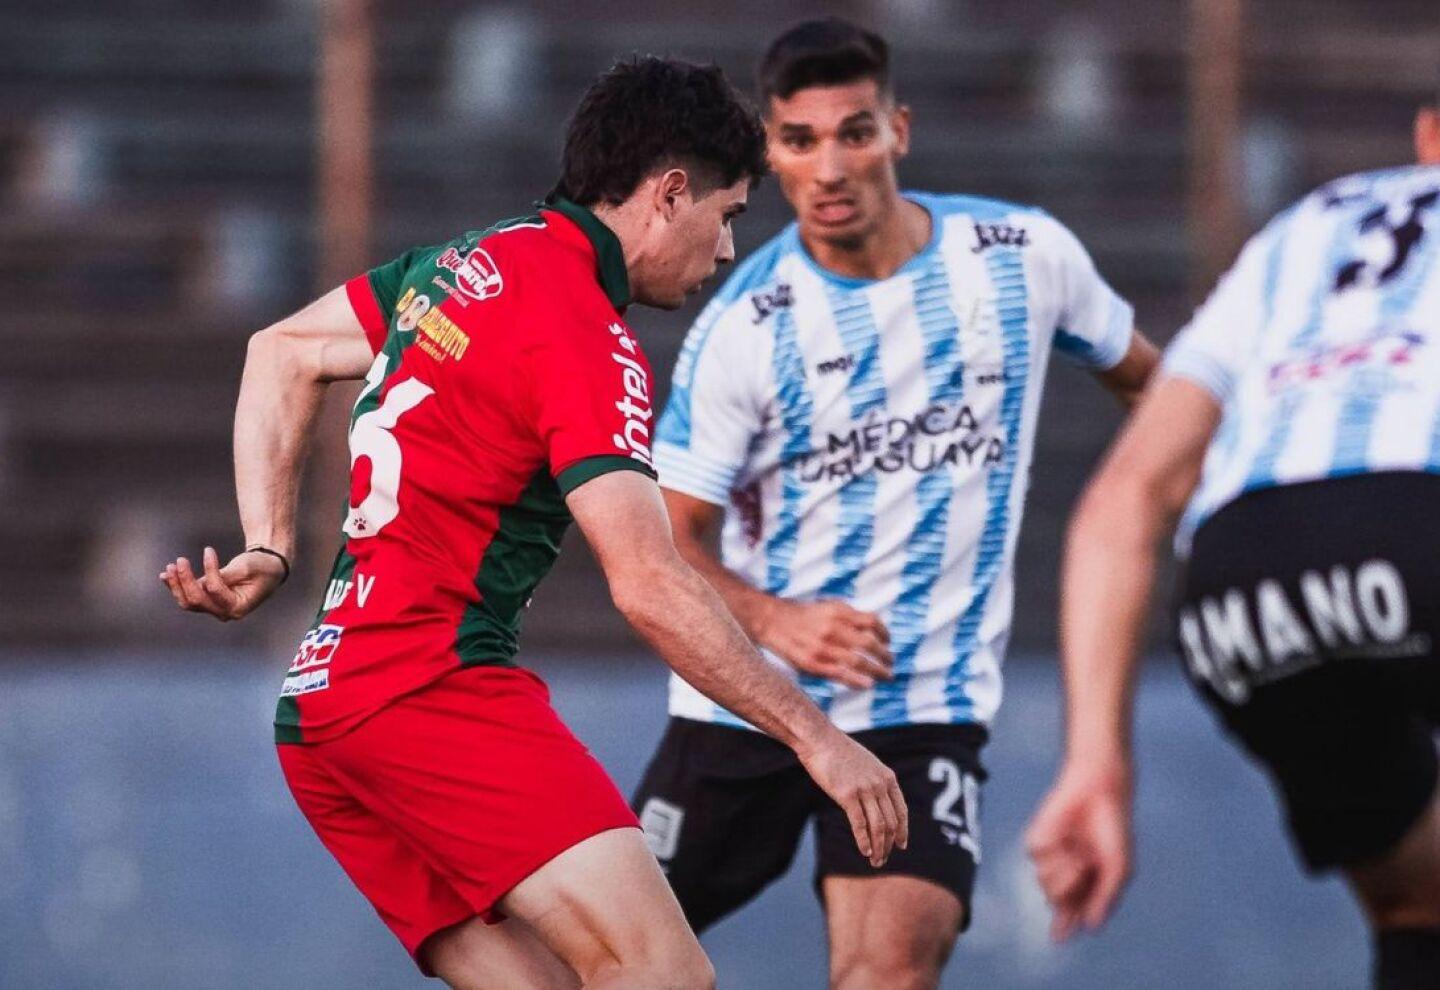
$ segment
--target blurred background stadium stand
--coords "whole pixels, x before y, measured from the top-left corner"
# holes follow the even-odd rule
[[[317,295],[337,247],[319,234],[317,102],[323,0],[48,0],[0,0],[0,290],[11,302],[0,314],[0,868],[0,920],[35,922],[35,905],[65,921],[62,881],[36,881],[34,862],[72,869],[62,823],[93,818],[130,784],[195,812],[194,830],[219,815],[261,832],[283,820],[286,844],[307,842],[264,752],[267,692],[320,593],[318,573],[334,551],[339,508],[302,545],[302,576],[256,618],[228,627],[178,614],[154,577],[163,560],[213,543],[225,555],[240,545],[230,470],[230,419],[247,336]],[[1286,202],[1328,177],[1408,160],[1413,109],[1434,93],[1440,34],[1436,0],[1248,0],[1233,64],[1241,76],[1240,118],[1221,157],[1234,163],[1230,200],[1195,198],[1196,116],[1189,82],[1203,0],[902,0],[817,4],[783,0],[677,3],[654,0],[485,2],[374,0],[374,186],[368,243],[339,245],[366,265],[528,208],[555,175],[564,116],[593,74],[632,50],[718,61],[748,88],[760,49],[786,23],[821,10],[852,14],[886,31],[894,47],[898,94],[915,109],[915,144],[901,177],[912,188],[974,192],[1040,204],[1074,228],[1153,337],[1166,340],[1186,318],[1218,257]],[[1058,365],[1045,404],[1019,566],[1015,659],[1053,658],[1055,566],[1068,507],[1120,417],[1086,377]],[[525,623],[528,651],[551,659],[603,653],[607,668],[640,668],[642,654],[614,614],[588,555],[575,538]],[[138,737],[116,728],[114,711],[178,689],[167,669],[190,684],[177,700],[208,726],[198,746],[219,761],[250,760],[264,787],[205,798],[207,764],[186,765],[183,780],[143,775],[187,740],[184,718],[159,719]],[[48,980],[44,961],[68,954],[64,939],[18,952],[13,924],[0,941],[0,986],[332,986],[246,977],[243,962],[209,980],[164,983],[135,968],[105,980],[85,968]],[[986,825],[1010,845],[1053,760],[1054,676],[1037,668],[1022,682],[1041,749],[997,758],[1028,773]],[[1266,800],[1251,786],[1243,814],[1214,807],[1233,796],[1220,774],[1198,794],[1170,794],[1195,816],[1237,814],[1268,842],[1254,874],[1298,884]],[[48,805],[49,785],[89,759],[69,733],[39,731],[45,721],[96,724],[87,771],[101,797]],[[695,306],[674,315],[636,309],[631,316],[663,380]],[[775,232],[788,216],[772,182],[737,229],[741,256]],[[1151,720],[1156,746],[1205,737],[1207,760],[1227,760],[1203,716],[1179,700],[1189,736]],[[628,788],[650,737],[600,749]],[[1332,899],[1316,933],[1359,952],[1353,925]],[[132,874],[101,857],[99,903],[150,904],[111,896]],[[305,871],[326,869],[316,847],[285,845],[275,860]],[[1097,979],[1052,985],[1153,986],[1149,979],[1109,979],[1118,963],[1101,953]],[[1194,824],[1164,844],[1177,856],[1208,841]],[[250,836],[255,858],[212,863],[214,874],[267,869]],[[658,727],[659,674],[650,666],[641,696]],[[1282,986],[1275,980],[1204,981],[1172,986]],[[608,709],[595,701],[573,717],[597,726]],[[362,918],[352,893],[337,887],[337,909]],[[365,946],[394,964],[377,931],[365,930]],[[176,863],[200,864],[204,854],[183,844]],[[28,882],[5,871],[22,858],[32,863]],[[1180,788],[1189,765],[1178,755],[1172,765]],[[1061,979],[1045,967],[1026,987]]]
[[[272,614],[222,632],[174,614],[149,577],[156,562],[209,541],[225,552],[239,544],[229,469],[229,424],[246,337],[318,292],[316,75],[320,17],[302,0],[7,3],[0,6],[0,285],[12,303],[0,320],[0,546],[0,625],[9,644],[230,644],[290,639],[316,588],[293,582]],[[1186,208],[1188,4],[1177,0],[1000,3],[917,1],[833,5],[883,26],[894,40],[898,92],[915,110],[915,147],[902,176],[913,187],[973,191],[1042,204],[1077,231],[1152,334],[1166,339],[1185,318],[1198,285]],[[651,50],[717,60],[748,86],[759,49],[780,26],[817,8],[790,0],[674,5],[656,2],[491,4],[375,2],[375,216],[365,264],[527,208],[554,176],[563,117],[589,79],[620,53]],[[1408,119],[1434,77],[1436,18],[1433,0],[1254,0],[1244,12],[1244,112],[1237,153],[1245,232],[1306,187],[1349,170],[1406,160]],[[1118,418],[1108,399],[1067,368],[1052,378],[1021,552],[1017,644],[1041,648],[1053,641],[1053,564],[1067,508]],[[626,643],[584,553],[570,554],[540,594],[526,631],[531,643]],[[633,314],[657,369],[667,370],[693,311]],[[772,183],[739,228],[742,253],[771,235],[786,218]],[[334,549],[327,531],[302,549],[311,573]]]

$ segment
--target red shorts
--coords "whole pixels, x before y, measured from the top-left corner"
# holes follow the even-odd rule
[[[430,934],[480,914],[489,923],[504,918],[494,906],[509,890],[558,854],[599,832],[638,825],[637,820],[600,764],[561,722],[550,705],[548,689],[534,673],[514,668],[466,668],[400,699],[340,737],[319,743],[278,745],[280,763],[295,800],[320,839],[413,957]]]

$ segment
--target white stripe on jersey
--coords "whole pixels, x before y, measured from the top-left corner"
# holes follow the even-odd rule
[[[883,616],[891,632],[897,678],[864,692],[816,678],[796,678],[844,731],[925,722],[990,721],[1000,701],[1000,671],[1011,622],[1014,556],[1048,356],[1052,345],[1085,367],[1109,368],[1124,356],[1133,329],[1131,308],[1110,290],[1070,231],[1038,210],[972,197],[905,194],[931,212],[934,230],[930,244],[888,280],[845,279],[822,270],[806,253],[793,224],[739,268],[693,326],[677,363],[671,397],[658,429],[655,452],[662,485],[728,508],[722,541],[724,564],[761,589],[794,600],[840,599]],[[677,678],[671,682],[671,714],[697,719],[742,724]]]
[[[1222,507],[1248,490],[1383,470],[1440,471],[1440,189],[1440,166],[1417,166],[1358,175],[1322,187],[1276,218],[1249,242],[1235,266],[1166,352],[1164,370],[1202,384],[1223,404],[1222,423],[1207,452],[1201,478],[1176,537],[1177,552],[1185,556],[1195,529]]]

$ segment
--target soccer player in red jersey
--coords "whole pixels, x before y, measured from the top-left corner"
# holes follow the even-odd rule
[[[863,854],[878,864],[907,840],[906,811],[894,774],[837,729],[799,691],[764,663],[708,584],[680,559],[673,544],[650,456],[651,369],[622,315],[631,302],[674,309],[734,253],[730,224],[765,168],[763,128],[717,69],[649,57],[619,64],[590,87],[568,127],[560,182],[538,213],[401,255],[252,337],[236,412],[236,484],[247,549],[223,567],[208,547],[200,576],[180,557],[161,576],[181,607],[227,620],[247,616],[288,576],[303,446],[326,383],[365,378],[350,426],[351,486],[343,542],[321,609],[285,677],[274,725],[281,763],[294,797],[320,838],[425,971],[456,987],[687,988],[713,986],[714,974],[620,794],[592,756],[557,719],[542,681],[515,664],[521,610],[554,559],[572,516],[589,539],[620,611],[684,679],[793,749],[817,782],[845,810]]]

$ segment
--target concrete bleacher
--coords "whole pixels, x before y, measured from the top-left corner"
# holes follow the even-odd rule
[[[314,86],[317,27],[313,3],[261,0],[243,5],[152,0],[116,6],[57,0],[42,17],[0,14],[0,208],[0,348],[0,586],[0,622],[7,643],[224,642],[292,634],[312,589],[287,589],[289,611],[224,632],[173,615],[153,576],[167,554],[239,543],[228,457],[230,421],[246,337],[316,291]],[[1074,227],[1156,337],[1167,337],[1187,313],[1190,249],[1184,225],[1186,143],[1184,3],[1058,3],[848,4],[891,31],[901,94],[916,110],[915,149],[902,174],[913,187],[967,190],[1040,203]],[[377,2],[377,208],[374,259],[526,207],[552,178],[564,116],[587,81],[617,55],[638,49],[714,59],[748,86],[758,51],[777,27],[812,8],[790,0],[700,5],[680,17],[669,4],[410,4]],[[1254,34],[1247,39],[1248,110],[1295,165],[1278,179],[1282,195],[1348,170],[1405,160],[1407,115],[1432,86],[1440,29],[1429,3],[1388,0],[1358,18],[1349,3],[1252,0]],[[1082,376],[1057,371],[1047,405],[1021,562],[1021,641],[1045,643],[1052,627],[1054,559],[1065,511],[1117,415]],[[540,594],[531,632],[605,639],[621,635],[582,555],[574,556]],[[633,314],[663,378],[693,309],[678,315]],[[757,245],[787,218],[771,183],[740,230],[741,250]],[[475,66],[485,38],[504,38],[511,59]],[[1067,85],[1103,88],[1092,100],[1056,100]],[[498,79],[514,88],[478,94],[475,80]]]

